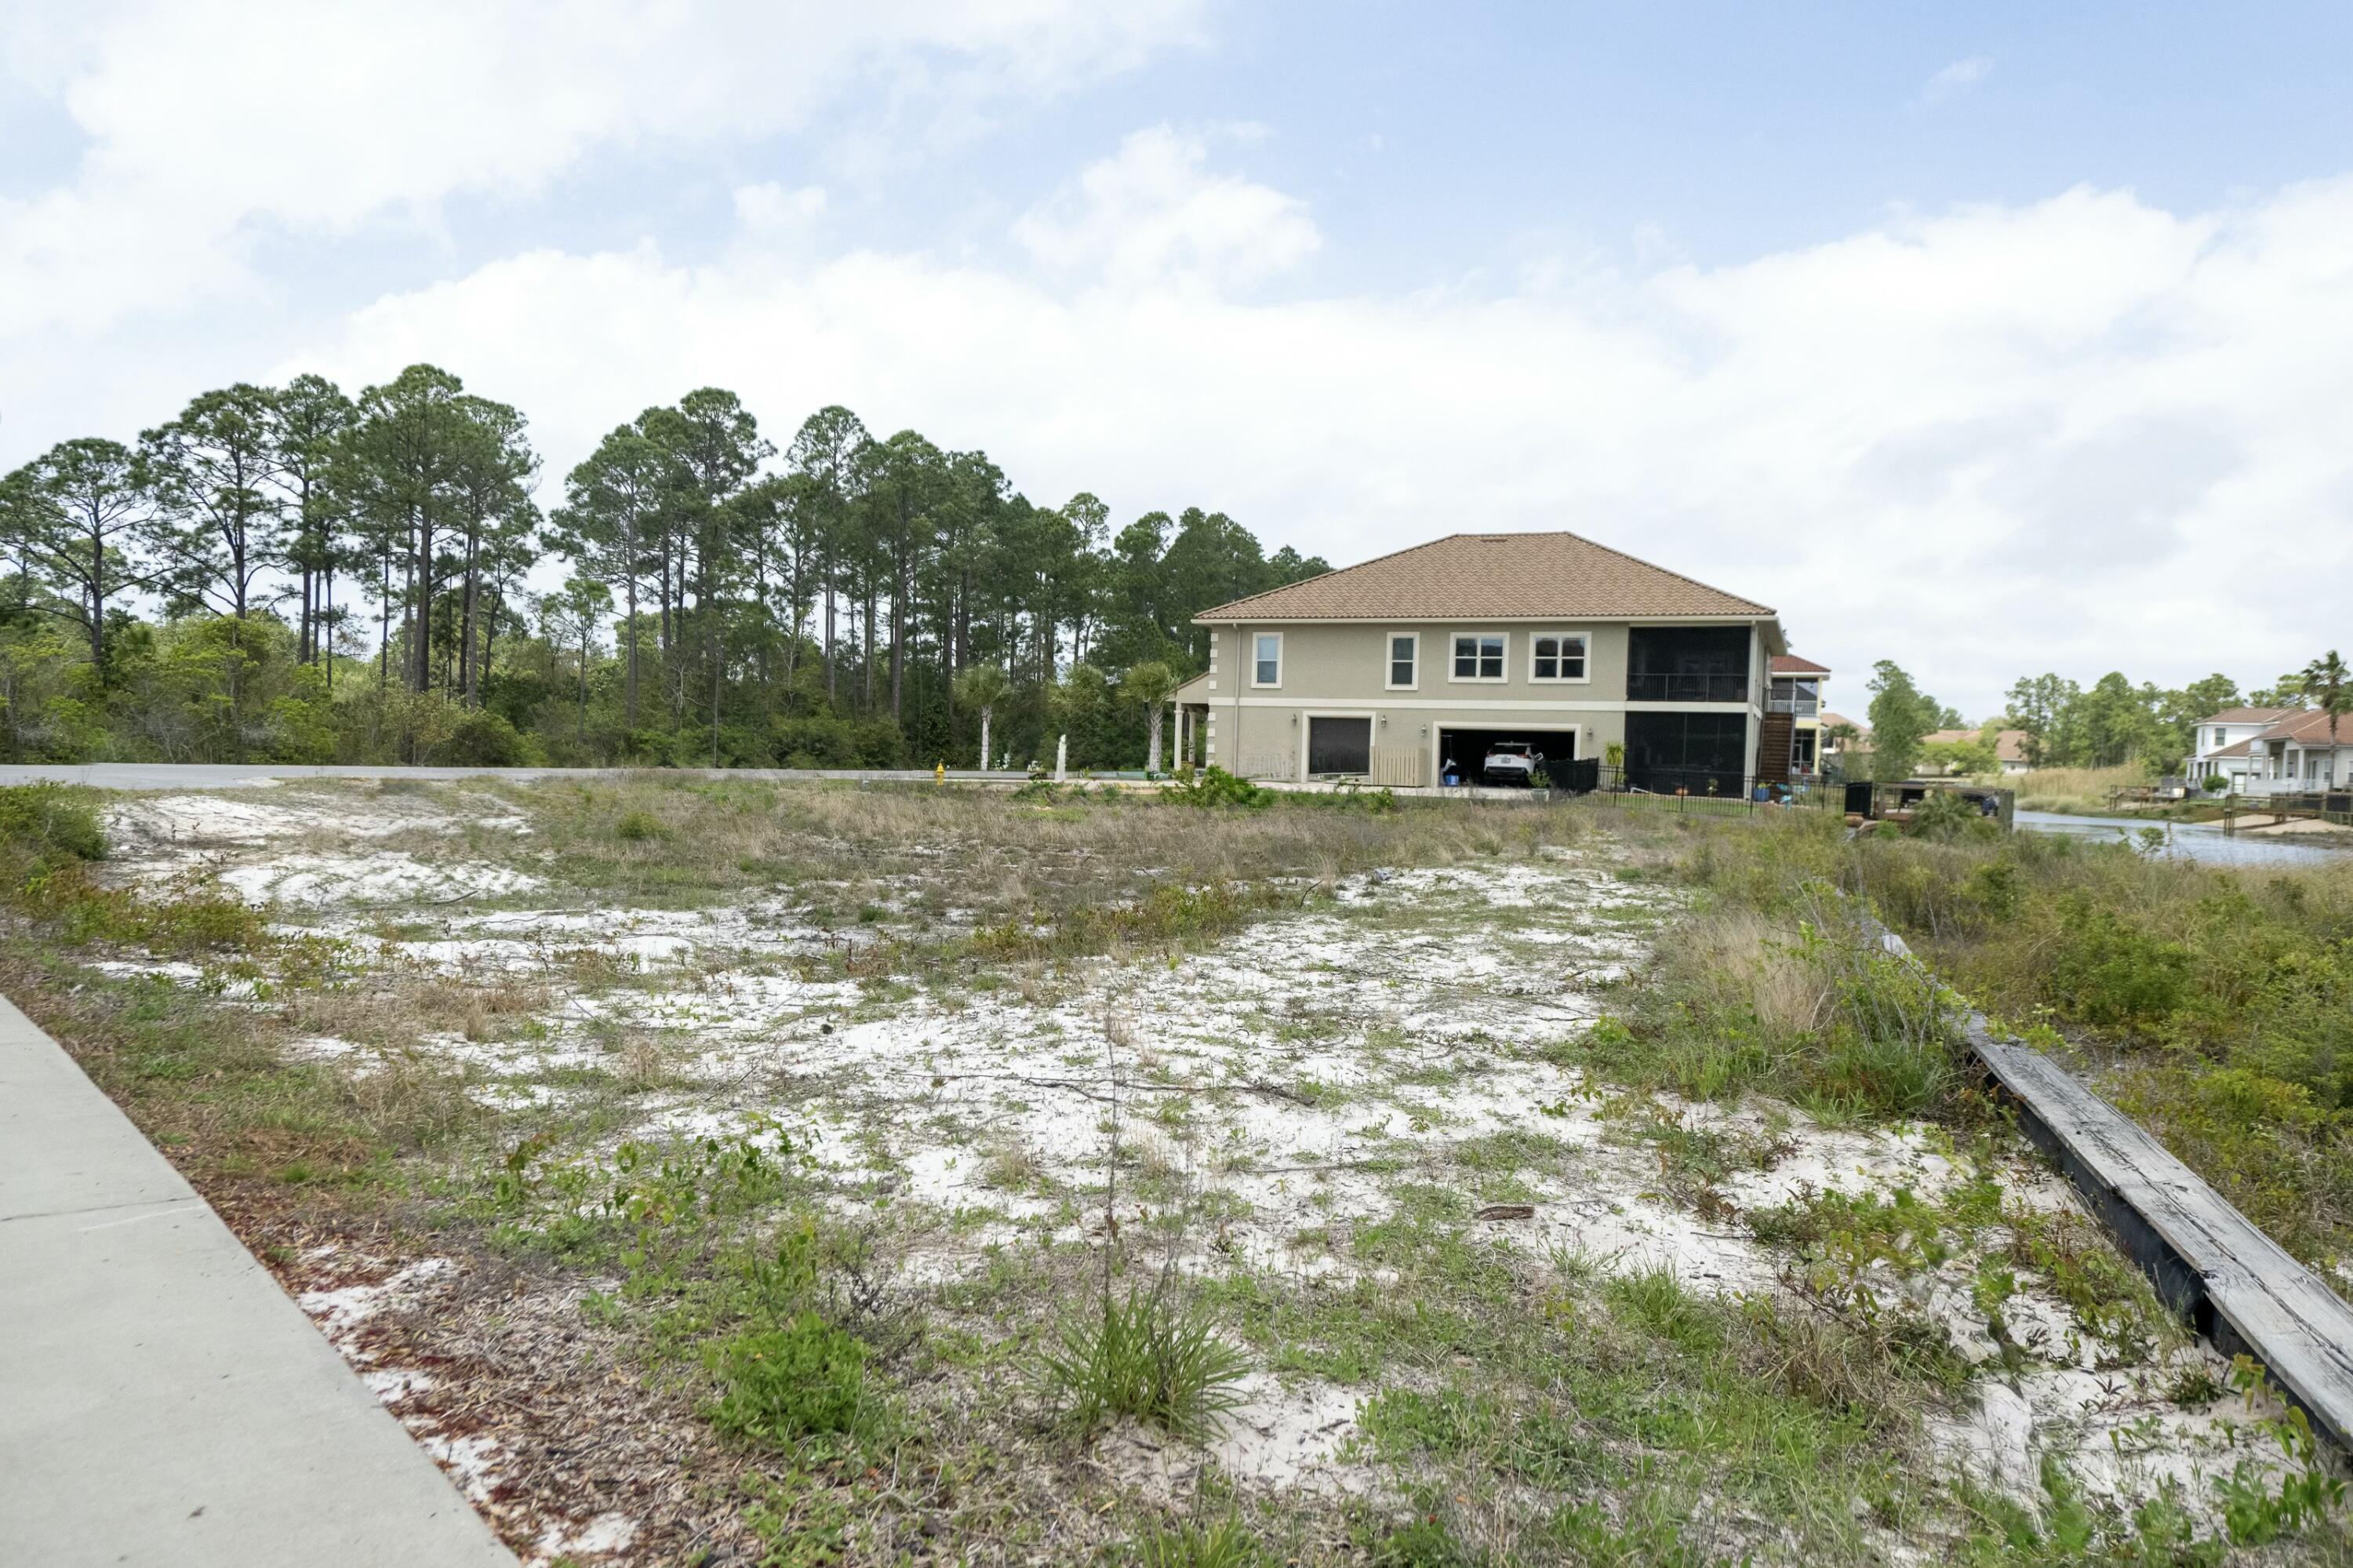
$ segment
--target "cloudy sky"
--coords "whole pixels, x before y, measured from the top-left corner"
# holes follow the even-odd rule
[[[1198,503],[1342,564],[1454,529],[1570,528],[1779,607],[1797,646],[1845,673],[1852,712],[1869,661],[1890,656],[1975,715],[2024,672],[2263,680],[2353,636],[2353,9],[2338,5],[1504,5],[1059,0],[769,4],[16,0],[0,26],[0,468],[73,434],[135,435],[207,386],[318,369],[353,389],[427,358],[530,414],[553,480],[613,424],[702,384],[735,387],[779,438],[823,402],[993,455],[1041,503],[1092,489],[1125,518]]]

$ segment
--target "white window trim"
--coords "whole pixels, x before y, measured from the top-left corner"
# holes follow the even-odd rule
[[[1419,690],[1419,674],[1422,668],[1419,649],[1419,632],[1412,630],[1389,630],[1381,636],[1384,690],[1411,692]],[[1394,664],[1393,643],[1399,639],[1410,639],[1414,649],[1413,659],[1414,681],[1401,685],[1393,681]]]
[[[1282,689],[1285,660],[1284,632],[1277,631],[1254,631],[1249,634],[1248,658],[1250,686],[1254,689]],[[1271,637],[1276,641],[1276,678],[1271,683],[1258,680],[1259,663],[1258,650],[1260,638]]]
[[[1589,630],[1569,628],[1547,628],[1530,631],[1528,635],[1528,678],[1531,683],[1542,685],[1590,684],[1592,680],[1592,638]],[[1586,673],[1577,676],[1540,677],[1535,673],[1536,642],[1545,636],[1561,639],[1576,638],[1580,643],[1580,662]]]
[[[1509,683],[1511,632],[1494,629],[1466,629],[1449,631],[1446,659],[1448,683],[1474,683],[1501,684]],[[1503,641],[1501,673],[1493,676],[1477,675],[1463,676],[1455,673],[1456,642],[1462,638],[1482,639],[1498,638]]]

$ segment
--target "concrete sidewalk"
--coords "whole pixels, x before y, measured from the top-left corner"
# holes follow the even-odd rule
[[[110,1564],[233,1568],[514,1567],[514,1557],[207,1205],[55,1043],[0,999],[0,1561],[51,1568]]]

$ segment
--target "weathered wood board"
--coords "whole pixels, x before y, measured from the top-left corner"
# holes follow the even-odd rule
[[[1971,1012],[1964,1021],[1968,1042],[1996,1081],[2021,1107],[2022,1128],[2056,1160],[2095,1212],[2115,1229],[2169,1305],[2187,1314],[2223,1353],[2251,1355],[2338,1446],[2353,1452],[2353,1307],[2286,1252],[2155,1139],[2042,1053],[1995,1038],[1982,1013]],[[1902,939],[1873,921],[1870,926],[1889,951],[1909,958]]]

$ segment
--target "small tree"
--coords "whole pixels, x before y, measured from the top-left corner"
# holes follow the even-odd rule
[[[2340,718],[2353,711],[2353,673],[2337,650],[2332,650],[2313,662],[2300,673],[2303,693],[2313,700],[2327,718],[2332,752],[2337,746]]]
[[[1010,694],[1011,681],[1005,669],[993,665],[976,665],[964,671],[955,679],[955,698],[962,705],[977,710],[980,720],[980,767],[985,769],[989,766],[993,709]]]
[[[1917,688],[1909,675],[1891,661],[1878,661],[1869,688],[1874,694],[1868,712],[1874,739],[1874,777],[1883,781],[1906,777],[1914,767],[1924,737],[1936,727],[1943,714],[1941,706]]]
[[[1166,663],[1157,661],[1147,661],[1130,667],[1121,681],[1124,689],[1145,708],[1147,740],[1146,771],[1156,774],[1160,769],[1164,709],[1181,683],[1176,673]]]

